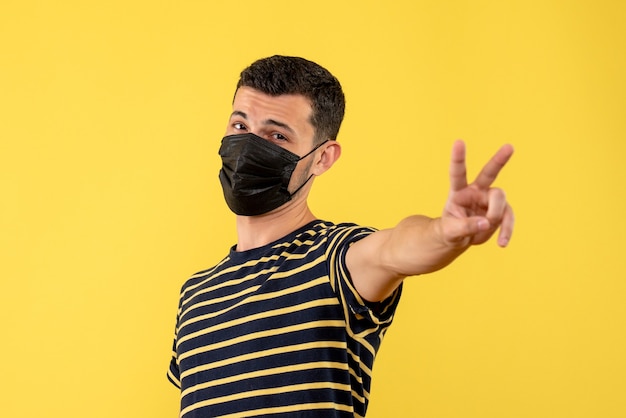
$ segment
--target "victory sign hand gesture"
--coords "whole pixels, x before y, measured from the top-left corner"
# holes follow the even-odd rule
[[[513,153],[513,146],[504,144],[482,169],[472,184],[468,184],[466,170],[466,154],[465,145],[462,141],[458,141],[453,144],[450,168],[450,193],[441,218],[441,233],[446,244],[455,247],[464,247],[485,243],[499,228],[498,244],[504,248],[509,242],[513,231],[514,219],[513,211],[506,199],[504,191],[492,186],[500,171],[506,164]]]

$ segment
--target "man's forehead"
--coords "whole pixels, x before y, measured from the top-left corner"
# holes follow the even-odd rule
[[[304,94],[296,93],[278,94],[280,95],[269,94],[255,88],[247,86],[242,86],[237,89],[234,96],[233,103],[242,98],[251,96],[256,97],[263,98],[269,101],[297,101],[305,103],[310,107],[312,107],[311,100],[306,96]]]
[[[270,95],[249,87],[242,87],[237,90],[233,103],[233,111],[232,115],[244,115],[251,118],[260,117],[270,117],[274,116],[304,118],[309,122],[312,114],[312,108],[310,100],[303,95],[299,94]]]

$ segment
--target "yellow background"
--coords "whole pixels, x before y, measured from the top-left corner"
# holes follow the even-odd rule
[[[235,240],[234,220],[223,202],[219,185],[217,148],[223,133],[238,72],[255,59],[275,53],[304,56],[329,68],[342,81],[349,104],[340,136],[344,153],[334,169],[317,180],[310,201],[317,216],[334,221],[352,221],[383,228],[414,212],[437,216],[446,198],[449,151],[454,138],[466,139],[471,177],[503,142],[513,143],[517,152],[499,180],[517,211],[516,230],[509,249],[502,250],[493,242],[474,249],[445,271],[408,281],[395,324],[388,333],[376,365],[369,418],[626,417],[626,301],[624,160],[626,153],[626,3],[619,1],[329,1],[40,1],[2,0],[0,7],[0,141],[1,366],[0,417],[175,417],[179,394],[166,380],[179,287],[190,274],[216,263]]]

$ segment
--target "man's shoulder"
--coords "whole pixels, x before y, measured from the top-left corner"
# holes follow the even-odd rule
[[[351,231],[356,231],[354,230],[362,231],[366,231],[368,230],[373,231],[377,230],[372,227],[366,226],[352,222],[334,222],[322,220],[319,220],[314,223],[312,223],[313,227],[321,230],[334,232]]]
[[[351,222],[342,222],[340,223],[328,223],[327,230],[330,235],[335,236],[340,236],[344,238],[352,237],[357,236],[365,236],[377,231],[377,229],[372,227],[359,224]]]
[[[229,261],[229,257],[225,256],[221,261],[209,268],[204,269],[197,272],[188,278],[183,285],[181,291],[182,294],[187,293],[191,291],[199,286],[209,278],[220,272],[222,270],[228,265]]]
[[[302,245],[303,244],[328,240],[333,241],[350,239],[355,236],[364,236],[376,231],[376,229],[371,227],[361,225],[351,222],[343,222],[337,223],[324,220],[316,220],[296,230],[284,237],[275,244],[278,246],[289,246],[295,243]]]

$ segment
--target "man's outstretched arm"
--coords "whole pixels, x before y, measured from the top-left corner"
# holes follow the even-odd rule
[[[472,245],[478,245],[488,241],[499,228],[498,244],[504,248],[511,238],[514,222],[514,215],[503,191],[492,186],[499,173],[513,154],[513,147],[505,144],[486,164],[473,182],[468,184],[466,174],[465,143],[458,141],[453,146],[450,167],[450,193],[441,216],[437,218],[415,215],[404,219],[394,228],[379,231],[357,242],[348,250],[346,262],[355,287],[362,297],[369,301],[379,301],[390,295],[399,285],[405,277],[433,272],[449,264]]]

